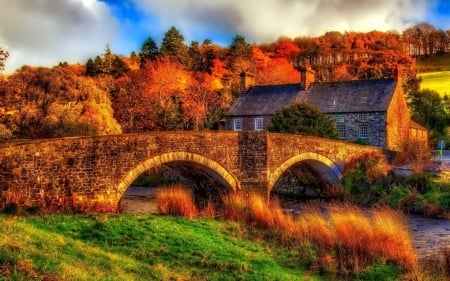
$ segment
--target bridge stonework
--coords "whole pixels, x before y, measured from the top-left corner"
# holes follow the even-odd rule
[[[272,188],[283,173],[297,163],[305,161],[331,181],[339,180],[343,164],[350,158],[369,152],[382,153],[377,148],[320,138],[262,132],[157,132],[151,133],[41,140],[7,143],[0,145],[0,209],[12,202],[25,206],[38,206],[53,210],[74,209],[85,211],[116,211],[123,194],[132,182],[143,172],[167,163],[184,163],[199,166],[220,183],[234,192],[256,192],[269,194]]]

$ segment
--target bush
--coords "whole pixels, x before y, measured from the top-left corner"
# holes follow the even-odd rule
[[[196,216],[198,212],[193,199],[191,192],[186,188],[180,185],[172,185],[158,190],[156,196],[160,213],[163,214],[182,216],[188,218],[192,218]]]

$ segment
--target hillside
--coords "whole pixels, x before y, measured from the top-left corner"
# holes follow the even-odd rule
[[[430,89],[435,91],[441,94],[441,95],[450,94],[450,53],[446,53],[441,55],[434,55],[419,57],[416,63],[417,63],[416,67],[419,75],[422,79],[421,88],[424,89]]]

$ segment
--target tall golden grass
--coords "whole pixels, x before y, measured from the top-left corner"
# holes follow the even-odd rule
[[[417,258],[408,229],[401,214],[391,209],[377,209],[365,212],[353,205],[330,205],[326,213],[313,206],[302,210],[299,217],[295,219],[291,213],[285,213],[277,200],[270,201],[262,195],[237,193],[223,196],[221,212],[224,219],[244,223],[259,229],[274,230],[281,242],[290,246],[312,243],[317,249],[319,267],[336,270],[339,275],[357,274],[364,271],[370,265],[381,260],[400,266],[406,271],[411,271],[417,268]],[[190,218],[197,216],[198,211],[192,198],[192,194],[185,188],[179,185],[160,189],[157,195],[160,212],[164,214],[178,215]],[[216,213],[215,207],[210,203],[203,212],[205,217],[214,217]]]
[[[181,216],[188,218],[193,218],[197,216],[198,212],[197,208],[194,202],[193,197],[191,193],[188,189],[181,185],[172,185],[159,189],[157,192],[156,197],[158,204],[159,212],[162,214]]]

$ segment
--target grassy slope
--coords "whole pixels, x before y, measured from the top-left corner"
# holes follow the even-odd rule
[[[422,80],[421,88],[423,89],[427,88],[435,91],[443,95],[446,94],[450,94],[450,52],[442,55],[437,55],[426,57],[421,57],[417,59],[417,69]]]
[[[0,216],[0,278],[23,280],[32,278],[52,280],[302,280],[307,279],[302,268],[296,260],[299,254],[271,246],[262,242],[253,242],[248,239],[237,237],[246,235],[238,224],[209,220],[200,220],[190,221],[178,218],[140,215],[84,216],[72,216],[54,215],[44,219],[39,217],[19,218]]]

